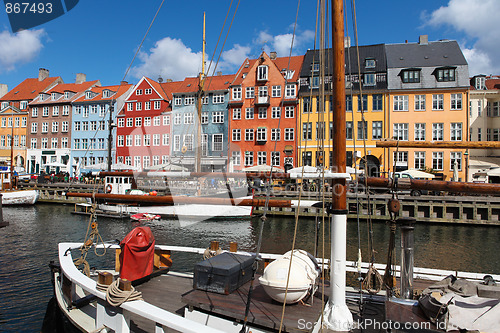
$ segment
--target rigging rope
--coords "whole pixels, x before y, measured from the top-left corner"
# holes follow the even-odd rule
[[[109,285],[110,286],[97,283],[96,289],[102,292],[106,292],[106,299],[109,304],[113,306],[118,307],[127,301],[143,300],[142,293],[138,291],[132,286],[130,291],[124,291],[119,288],[120,283],[121,279],[119,278]]]

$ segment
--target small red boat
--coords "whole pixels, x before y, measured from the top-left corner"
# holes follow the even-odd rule
[[[129,217],[133,220],[138,221],[145,221],[158,220],[162,217],[159,215],[152,214],[146,213],[138,213],[133,215],[132,215]]]

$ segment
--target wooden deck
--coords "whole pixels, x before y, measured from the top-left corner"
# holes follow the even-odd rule
[[[135,288],[142,293],[145,300],[161,308],[176,314],[183,316],[185,310],[189,308],[204,312],[214,313],[238,322],[243,322],[249,283],[241,287],[230,295],[225,295],[192,289],[192,277],[176,276],[168,274],[155,277]],[[282,309],[282,305],[272,300],[265,292],[256,279],[254,283],[254,290],[249,313],[248,322],[256,327],[273,332],[279,331]],[[311,330],[303,329],[306,323],[314,324],[319,318],[322,307],[320,286],[312,301],[308,300],[308,305],[302,304],[286,305],[283,332],[306,332]],[[363,322],[367,320],[385,322],[385,305],[381,298],[376,299],[365,294],[364,301],[364,306],[361,310],[357,301],[359,293],[347,293],[347,304],[353,316],[355,322]],[[131,320],[131,327],[134,332],[154,332],[154,324],[133,316]],[[379,332],[378,329],[367,329],[355,328],[350,332]],[[329,294],[329,287],[325,286],[325,295]],[[325,297],[325,302],[329,298]]]

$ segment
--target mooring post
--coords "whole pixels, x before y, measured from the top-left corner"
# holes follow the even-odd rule
[[[414,255],[414,232],[416,219],[411,217],[403,217],[398,219],[398,224],[400,224],[401,234],[401,298],[406,299],[413,299],[413,277]]]

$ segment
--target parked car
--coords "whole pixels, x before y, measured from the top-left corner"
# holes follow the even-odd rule
[[[398,193],[401,194],[409,194],[412,196],[416,196],[427,195],[430,193],[426,190],[422,190],[406,189],[398,189]],[[416,179],[411,175],[403,171],[401,172],[395,172],[394,174],[394,178],[403,178]]]

